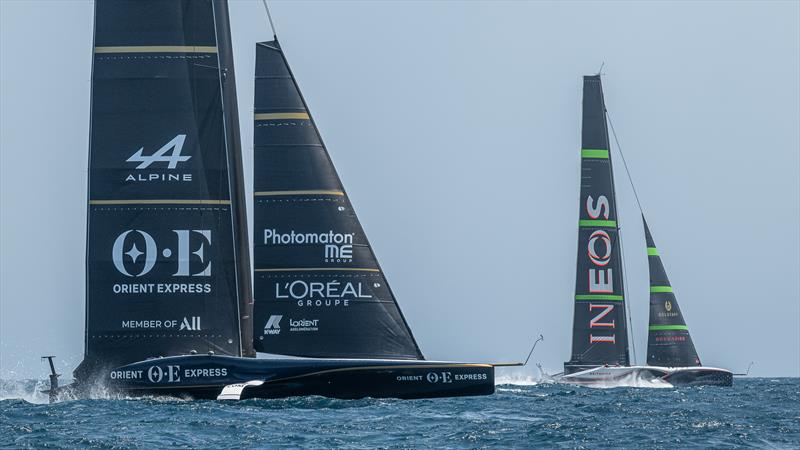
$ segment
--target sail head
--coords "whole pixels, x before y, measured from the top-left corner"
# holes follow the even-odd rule
[[[258,352],[311,357],[422,359],[422,355],[392,293],[334,167],[278,42],[272,41],[256,44],[254,140],[254,345]]]
[[[212,351],[226,356],[252,353],[250,340],[242,341],[243,326],[250,314],[249,259],[241,253],[240,239],[247,242],[242,195],[241,166],[231,48],[226,2],[207,0],[98,0],[95,4],[95,26],[92,83],[87,230],[85,359],[77,372],[86,373],[92,367],[125,364],[153,357]]]
[[[600,76],[584,76],[583,93],[580,204],[576,282],[575,289],[572,353],[570,361],[565,364],[565,372],[570,373],[587,366],[629,364],[628,344],[619,229],[617,223],[616,203],[604,102]]]
[[[642,216],[645,233],[648,256],[650,283],[650,312],[648,334],[647,364],[655,366],[674,367],[700,366],[701,362],[697,353],[678,303],[646,221]]]

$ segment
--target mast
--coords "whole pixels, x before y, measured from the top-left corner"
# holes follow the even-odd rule
[[[573,338],[571,359],[565,365],[565,372],[570,373],[596,365],[629,365],[629,358],[620,239],[606,116],[600,75],[584,76],[583,93],[581,168],[581,183],[577,264],[574,304]]]
[[[647,363],[654,366],[681,367],[700,366],[701,364],[681,311],[665,270],[658,250],[655,244],[644,216],[642,216],[646,239],[650,279],[650,313],[648,333]]]
[[[201,352],[239,356],[253,353],[248,335],[249,273],[235,91],[226,2],[222,0],[97,0],[95,4],[95,27],[93,60],[87,230],[86,346],[84,360],[76,371],[76,378],[88,377],[100,369],[155,357]]]
[[[289,355],[315,357],[424,359],[387,282],[329,156],[329,155],[277,39],[256,44],[256,61],[254,136],[254,240],[255,348],[260,352]]]

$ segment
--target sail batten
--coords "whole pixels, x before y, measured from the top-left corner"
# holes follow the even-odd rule
[[[565,373],[572,373],[588,367],[600,365],[628,365],[629,361],[624,290],[616,202],[603,96],[600,76],[584,76],[583,95],[580,196],[578,230],[578,248],[574,308],[572,354],[570,360],[565,363]]]
[[[278,42],[257,43],[256,54],[254,121],[254,255],[255,333],[254,346],[259,352],[306,357],[422,359],[422,355],[392,293],[340,180]]]
[[[682,313],[662,262],[660,254],[656,246],[645,218],[642,216],[647,248],[650,279],[650,312],[648,332],[648,346],[647,361],[651,366],[682,367],[700,366],[701,364]]]

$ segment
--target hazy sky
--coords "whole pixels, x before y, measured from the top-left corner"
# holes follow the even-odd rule
[[[546,337],[532,358],[554,373],[570,355],[578,216],[581,76],[595,73],[604,61],[606,102],[671,281],[704,364],[742,371],[752,360],[754,376],[800,376],[800,2],[467,2],[270,2],[283,47],[351,199],[424,354],[431,359],[501,361],[522,359],[539,332]],[[0,88],[0,378],[43,376],[39,355],[56,354],[67,374],[81,359],[83,348],[86,189],[93,10],[91,1],[0,1]],[[638,211],[618,154],[614,152],[617,187],[638,362],[645,360],[648,293],[647,256]],[[252,168],[252,98],[255,42],[271,38],[261,1],[233,0],[230,5],[246,174]]]

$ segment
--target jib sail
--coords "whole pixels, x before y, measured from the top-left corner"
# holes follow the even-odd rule
[[[574,313],[572,355],[570,361],[565,364],[565,372],[569,373],[580,370],[581,366],[612,365],[629,365],[629,359],[622,268],[615,196],[604,101],[600,76],[584,76],[583,91],[580,209],[576,281],[574,301]]]
[[[645,231],[649,266],[650,286],[650,309],[647,363],[655,366],[678,367],[699,366],[701,363],[697,353],[661,260],[659,252],[655,244],[645,219],[642,217]]]
[[[152,357],[211,351],[226,355],[251,355],[249,266],[244,205],[242,198],[240,150],[231,46],[226,2],[215,0],[97,0],[95,8],[95,28],[89,168],[85,358],[82,367],[128,363]]]
[[[277,40],[256,44],[256,56],[254,139],[254,346],[258,352],[313,357],[388,358],[421,359],[422,355],[391,291],[340,181],[279,44]]]

